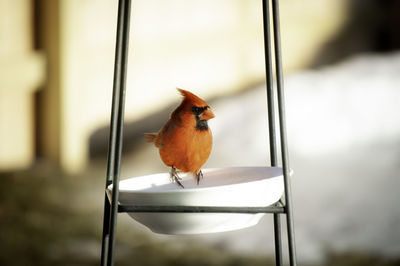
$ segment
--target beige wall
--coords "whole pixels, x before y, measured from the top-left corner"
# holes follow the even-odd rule
[[[39,53],[33,50],[32,6],[31,1],[25,0],[0,0],[0,171],[9,170],[26,167],[32,163],[35,154],[34,135],[34,92],[44,80],[44,57]]]

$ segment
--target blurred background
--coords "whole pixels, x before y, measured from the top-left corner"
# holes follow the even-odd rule
[[[285,82],[289,149],[293,180],[294,213],[298,261],[303,265],[400,265],[400,213],[398,196],[400,161],[400,51],[400,2],[372,0],[280,0],[283,63]],[[0,0],[0,265],[98,265],[100,260],[101,237],[109,123],[110,118],[117,11],[117,1],[103,0]],[[158,131],[180,100],[176,87],[188,89],[207,100],[217,117],[209,123],[214,135],[213,151],[205,167],[269,165],[261,1],[255,0],[135,0],[132,8],[122,173],[122,178],[167,171],[154,147],[143,142],[142,133]],[[167,236],[154,234],[125,215],[119,215],[116,255],[116,265],[274,265],[272,216],[266,215],[256,227],[231,232],[194,236]]]

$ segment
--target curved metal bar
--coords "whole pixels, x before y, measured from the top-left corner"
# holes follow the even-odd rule
[[[270,158],[271,166],[277,166],[278,163],[277,158],[277,150],[276,137],[275,120],[274,99],[272,65],[272,59],[271,52],[272,46],[270,30],[270,0],[262,0],[263,8],[263,21],[264,43],[265,66],[266,76],[266,85],[267,97],[268,115],[269,137]],[[274,229],[275,257],[276,265],[282,265],[282,251],[281,230],[280,213],[273,213]]]
[[[286,127],[286,120],[285,109],[284,92],[282,68],[282,63],[280,39],[279,10],[279,0],[272,0],[272,11],[274,34],[275,57],[276,71],[277,85],[278,107],[280,131],[281,148],[285,190],[286,208],[287,227],[288,233],[289,258],[290,264],[292,266],[296,265],[296,251],[295,246],[294,225],[292,207],[290,173],[288,151]]]
[[[121,51],[121,57],[120,68],[121,66],[119,85],[120,87],[117,120],[116,142],[115,155],[115,159],[113,173],[113,193],[111,203],[110,228],[110,233],[108,251],[107,265],[113,265],[113,262],[116,230],[116,226],[118,211],[119,184],[122,150],[123,134],[124,118],[125,98],[126,86],[127,66],[129,42],[130,19],[131,7],[131,0],[125,0],[125,6],[123,16],[122,46]]]
[[[114,67],[113,94],[111,113],[110,132],[108,159],[106,182],[106,187],[112,183],[113,185],[113,193],[110,203],[105,195],[105,201],[103,227],[102,252],[101,259],[101,265],[113,265],[114,257],[114,251],[118,210],[119,184],[122,149],[124,113],[126,82],[129,39],[131,0],[119,0],[118,9],[118,16],[116,40],[115,62]]]
[[[125,8],[125,1],[119,0],[118,7],[116,38],[115,58],[114,67],[113,92],[112,97],[112,102],[110,124],[110,128],[108,154],[107,170],[105,187],[107,188],[112,182],[114,170],[116,145],[117,125],[117,116],[120,97],[119,98],[120,90],[120,84],[121,62],[122,49],[123,21],[123,16]],[[110,227],[110,210],[111,208],[109,200],[105,192],[104,212],[103,217],[103,232],[102,239],[101,262],[102,266],[106,265],[108,254]]]

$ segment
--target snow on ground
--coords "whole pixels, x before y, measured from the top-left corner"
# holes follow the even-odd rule
[[[400,53],[365,55],[355,57],[335,65],[316,70],[309,70],[290,75],[285,78],[285,85],[290,165],[294,172],[292,185],[293,191],[295,226],[297,249],[299,261],[315,262],[322,259],[326,250],[342,252],[347,250],[377,253],[387,256],[400,254],[400,213],[398,192],[400,187],[400,104]],[[255,165],[269,164],[266,101],[265,87],[261,86],[236,96],[227,97],[211,103],[216,117],[210,123],[214,136],[214,144],[213,151],[205,167],[213,167]],[[267,214],[257,226],[237,231],[199,236],[189,238],[219,245],[241,252],[273,253],[273,241],[272,216]],[[159,156],[153,147],[146,147],[141,156]],[[161,161],[149,159],[145,165],[156,164],[155,168],[163,167]],[[173,239],[180,240],[176,235]]]

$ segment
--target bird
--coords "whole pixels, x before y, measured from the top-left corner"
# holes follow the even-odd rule
[[[145,133],[144,137],[147,142],[154,143],[159,150],[159,154],[162,160],[165,165],[171,167],[170,176],[172,182],[176,182],[180,187],[185,188],[180,181],[182,180],[178,174],[178,170],[185,173],[192,173],[198,184],[203,176],[201,168],[208,159],[212,149],[213,141],[212,133],[208,125],[208,120],[214,118],[215,116],[210,107],[205,101],[189,91],[178,88],[177,89],[183,97],[182,101],[178,107],[172,112],[169,119],[164,126],[160,129],[158,133]]]

